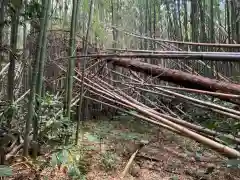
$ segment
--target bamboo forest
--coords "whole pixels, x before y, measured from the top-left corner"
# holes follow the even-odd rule
[[[240,0],[0,0],[0,180],[151,180],[240,180]]]

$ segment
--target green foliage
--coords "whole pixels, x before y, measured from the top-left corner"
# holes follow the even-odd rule
[[[57,96],[54,96],[47,93],[42,99],[38,99],[38,101],[41,105],[41,110],[39,111],[38,118],[40,118],[40,134],[39,132],[40,137],[51,141],[58,141],[62,142],[63,140],[67,141],[68,139],[72,134],[73,128],[74,126],[72,121],[65,117],[63,115],[62,103],[59,100]]]
[[[115,153],[109,152],[108,151],[104,153],[101,156],[101,166],[105,169],[103,170],[108,171],[116,169],[117,163],[117,155]]]
[[[0,165],[0,177],[8,177],[13,175],[12,168],[4,165]]]
[[[79,169],[72,165],[71,164],[68,168],[68,174],[72,179],[81,180],[85,180],[86,179],[85,176],[82,175]]]
[[[25,11],[24,16],[29,19],[31,19],[40,18],[41,16],[41,12],[42,6],[38,1],[34,0],[30,1],[25,8]]]
[[[52,167],[59,166],[57,167],[62,166],[67,167],[67,172],[69,176],[73,179],[78,179],[83,180],[85,179],[85,175],[87,171],[88,166],[86,160],[85,161],[84,151],[70,147],[64,147],[64,148],[53,154],[50,163]]]
[[[238,122],[237,122],[231,118],[225,117],[227,116],[219,115],[218,113],[210,111],[207,111],[203,109],[197,108],[189,108],[187,113],[191,115],[191,119],[193,119],[194,123],[197,123],[204,127],[220,132],[226,133],[230,133],[233,135],[237,135],[237,134],[240,130],[240,123]],[[231,104],[230,104],[226,102],[222,102],[218,105],[225,106],[231,108]],[[198,95],[197,98],[195,95],[195,98],[199,99]],[[203,100],[205,101],[206,100],[202,99]],[[210,101],[210,99],[207,100]]]
[[[0,118],[0,124],[2,124],[2,126],[5,126],[7,121],[7,119],[11,118],[9,117],[17,118],[17,113],[19,109],[19,108],[16,104],[12,104],[8,106],[5,108],[4,107]]]
[[[108,135],[109,135],[109,133],[111,134],[112,129],[113,131],[114,126],[110,123],[106,121],[100,121],[98,125],[93,131],[96,136],[104,138],[105,137]]]

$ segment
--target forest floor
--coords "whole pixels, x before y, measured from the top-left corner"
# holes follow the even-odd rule
[[[85,151],[76,154],[82,155],[82,169],[84,169],[84,174],[83,178],[75,178],[75,179],[98,180],[118,180],[130,157],[137,148],[140,141],[146,143],[140,150],[134,160],[129,172],[124,179],[129,180],[201,180],[235,180],[240,179],[240,174],[239,170],[228,168],[224,163],[226,159],[196,142],[178,135],[151,125],[141,121],[129,119],[127,117],[114,120],[108,120],[90,121],[85,123],[82,135],[81,144]],[[36,173],[31,166],[24,163],[16,163],[14,166],[14,175],[11,179],[21,180],[22,179],[33,179]],[[41,171],[40,178],[44,180],[51,179],[70,179],[66,172],[66,168],[60,168],[46,167]]]

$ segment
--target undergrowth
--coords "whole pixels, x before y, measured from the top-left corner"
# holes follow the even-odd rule
[[[105,153],[101,154],[100,164],[102,168],[106,171],[111,171],[116,169],[118,162],[118,158],[116,154],[116,153],[111,152],[107,151],[108,152],[103,152]]]
[[[73,121],[68,119],[63,116],[63,107],[59,100],[59,97],[47,94],[39,101],[41,104],[41,108],[39,112],[35,112],[35,117],[39,118],[40,124],[39,140],[45,144],[51,145],[49,147],[57,150],[52,154],[50,162],[47,166],[52,168],[59,167],[66,167],[68,176],[74,179],[78,179],[82,180],[86,178],[86,174],[90,171],[90,158],[89,153],[92,151],[100,151],[95,145],[89,145],[81,144],[77,146],[72,145],[74,141],[73,133],[76,127]],[[112,142],[140,141],[149,139],[158,132],[159,128],[146,122],[123,113],[119,113],[119,116],[114,116],[112,120],[106,119],[102,119],[94,122],[90,121],[86,121],[81,129],[82,129],[85,140],[97,144]],[[207,113],[197,108],[191,108],[188,112],[197,123],[214,130],[219,130],[232,133],[237,135],[240,129],[240,122],[233,122],[232,119],[224,119],[224,117],[218,116],[215,112]],[[100,155],[98,163],[102,169],[108,172],[116,169],[119,159],[117,152],[107,151],[103,152],[99,152]],[[20,118],[21,113],[25,107],[15,106],[5,109],[1,114],[1,119],[4,123],[10,112],[15,119]],[[12,173],[12,169],[6,166],[0,166],[0,176],[10,176]],[[231,160],[227,162],[227,167],[232,167],[239,168],[240,161],[238,160]],[[191,151],[193,147],[190,144],[185,146],[187,150]],[[167,137],[172,141],[175,141],[175,135]],[[197,156],[201,155],[202,148],[195,154]]]
[[[52,154],[50,165],[53,167],[59,166],[58,167],[62,166],[67,168],[67,170],[68,176],[72,178],[73,179],[81,179],[81,180],[85,179],[85,177],[88,171],[89,166],[88,161],[88,160],[86,157],[86,151],[84,148],[68,147],[64,147],[64,148],[55,153]]]

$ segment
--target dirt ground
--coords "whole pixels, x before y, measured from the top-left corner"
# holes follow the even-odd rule
[[[235,180],[240,179],[240,170],[227,168],[225,163],[226,159],[213,151],[189,139],[147,124],[142,124],[135,121],[128,121],[119,119],[121,120],[111,122],[109,121],[98,123],[100,122],[89,122],[84,131],[84,138],[80,141],[84,146],[88,146],[90,144],[96,149],[87,151],[89,165],[87,173],[84,179],[89,180],[117,180],[122,178],[120,177],[129,159],[139,146],[139,144],[144,144],[137,154],[126,176],[121,179],[129,180],[226,180]],[[9,179],[15,180],[36,179],[36,169],[33,162],[18,162],[13,165],[14,172],[14,176]],[[38,179],[59,179],[70,179],[66,172],[66,168],[56,168],[48,167],[43,169]],[[110,169],[106,170],[102,165],[100,161],[102,154],[107,152],[113,154],[116,158],[112,163],[115,165],[110,164]],[[88,137],[91,135],[100,137],[101,141],[97,141]]]

